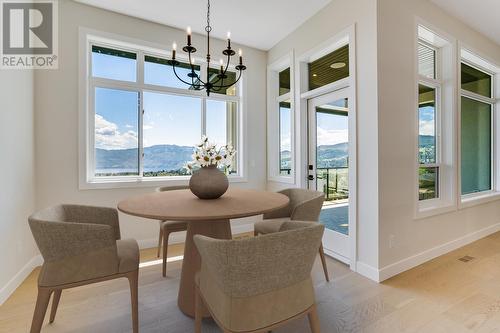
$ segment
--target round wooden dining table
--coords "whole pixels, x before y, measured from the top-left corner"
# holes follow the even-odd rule
[[[220,198],[212,200],[200,200],[188,190],[178,190],[150,193],[129,198],[118,203],[118,209],[125,214],[151,219],[188,222],[178,299],[178,306],[183,313],[194,318],[195,306],[195,275],[201,267],[201,259],[193,240],[193,236],[198,234],[219,239],[231,239],[230,219],[241,218],[263,214],[286,206],[289,202],[288,197],[282,194],[272,192],[231,188]]]

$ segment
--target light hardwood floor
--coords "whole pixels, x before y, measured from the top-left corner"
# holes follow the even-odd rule
[[[399,332],[450,333],[476,332],[483,333],[500,333],[500,232],[410,270],[379,285],[351,271],[344,265],[330,259],[326,260],[332,277],[332,283],[325,283],[320,261],[318,257],[313,270],[322,333],[345,332],[372,332],[395,333]],[[78,288],[63,292],[56,320],[52,325],[45,324],[42,332],[52,333],[67,332],[131,332],[129,293],[127,281],[123,279]],[[158,332],[181,333],[194,331],[194,321],[181,313],[176,306],[181,260],[169,262],[167,278],[161,278],[161,261],[156,264],[155,249],[141,251],[141,262],[146,266],[141,268],[139,292],[140,332]],[[0,309],[0,332],[28,332],[36,295],[36,269]],[[307,321],[303,319],[286,326],[275,333],[309,333]],[[204,320],[203,332],[220,332],[211,320]],[[182,254],[182,245],[174,245],[168,250],[173,259]],[[464,256],[474,257],[468,262],[459,261]]]

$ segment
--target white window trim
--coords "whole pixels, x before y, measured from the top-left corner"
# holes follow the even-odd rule
[[[140,91],[140,109],[143,110],[142,103],[142,91],[150,90],[161,93],[177,94],[187,96],[206,98],[206,93],[202,91],[193,91],[187,94],[185,89],[142,84],[144,75],[143,61],[139,61],[145,54],[169,59],[170,53],[162,50],[168,49],[166,45],[161,45],[113,34],[80,27],[79,32],[79,189],[98,189],[144,187],[150,187],[170,185],[187,185],[191,176],[147,177],[142,177],[142,163],[140,163],[140,176],[95,177],[91,174],[94,163],[92,150],[94,137],[93,132],[93,89],[95,85],[129,90]],[[100,78],[94,78],[90,79],[91,43],[95,43],[113,48],[120,48],[137,53],[137,82],[129,82]],[[245,123],[246,125],[246,75],[243,74],[237,88],[237,96],[229,96],[213,94],[210,99],[233,101],[238,102],[237,119],[238,142],[236,148],[238,152],[238,174],[228,176],[230,183],[247,182],[247,145]],[[139,124],[139,154],[142,154],[142,115]],[[197,64],[202,64],[205,59],[196,57]],[[202,75],[205,70],[201,65]],[[214,61],[214,69],[218,66]],[[234,71],[234,66],[230,66]]]
[[[267,134],[268,175],[268,180],[274,182],[290,184],[295,184],[295,171],[296,167],[295,158],[295,116],[294,85],[294,50],[268,66],[267,71],[267,101],[268,105],[267,122]],[[279,166],[280,160],[280,130],[279,103],[290,99],[290,111],[291,121],[290,125],[291,139],[291,171],[290,175],[281,175]],[[279,96],[279,73],[290,67],[290,92],[283,95]]]
[[[415,38],[414,45],[415,55],[414,71],[416,76],[415,85],[415,117],[416,121],[415,134],[415,198],[415,219],[419,219],[457,210],[456,189],[456,181],[457,175],[455,145],[456,111],[456,63],[457,59],[456,52],[456,40],[447,34],[434,28],[416,16],[415,27]],[[419,157],[419,113],[418,109],[419,101],[418,88],[420,84],[436,89],[436,146],[437,154],[435,163],[439,168],[438,198],[419,201],[419,176],[418,171],[421,166],[432,166],[428,164],[420,164]],[[418,47],[419,43],[436,50],[436,79],[429,78],[419,74]]]
[[[357,245],[357,133],[357,110],[356,37],[356,25],[353,24],[317,46],[296,57],[294,68],[295,72],[294,78],[295,102],[295,118],[298,125],[296,129],[296,144],[295,153],[301,163],[295,164],[295,171],[297,187],[308,188],[308,166],[309,162],[308,127],[308,99],[342,89],[349,88],[351,97],[349,110],[352,120],[349,125],[349,193],[349,241],[350,251],[349,265],[351,270],[357,271],[358,256]],[[349,77],[312,90],[308,90],[308,63],[318,59],[348,44],[349,46]]]
[[[492,105],[492,163],[491,190],[462,195],[461,190],[461,171],[457,177],[458,182],[459,208],[466,208],[498,200],[500,199],[500,163],[498,160],[500,157],[500,116],[498,113],[500,109],[500,66],[496,64],[476,50],[473,50],[462,43],[459,43],[460,55],[458,66],[460,68],[462,62],[486,73],[492,75],[492,98],[487,97],[461,89],[461,70],[459,70],[457,83],[460,93],[458,97],[458,115],[459,119],[458,126],[458,140],[460,143],[461,133],[461,96],[488,104]],[[461,170],[461,149],[458,149],[458,162]]]

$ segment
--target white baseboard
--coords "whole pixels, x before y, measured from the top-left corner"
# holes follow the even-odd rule
[[[365,263],[358,261],[357,260],[356,267],[356,272],[361,275],[370,279],[376,282],[380,282],[380,271],[376,268]]]
[[[2,305],[10,296],[21,284],[29,275],[36,267],[40,266],[43,262],[41,255],[36,255],[19,271],[15,275],[0,291],[0,305]]]
[[[410,269],[426,262],[440,256],[464,246],[487,236],[496,232],[500,231],[500,223],[499,223],[479,230],[446,243],[427,250],[382,268],[378,271],[379,281],[380,282]]]

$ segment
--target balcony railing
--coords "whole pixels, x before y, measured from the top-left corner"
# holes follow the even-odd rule
[[[325,200],[329,201],[346,199],[349,197],[348,176],[348,168],[346,165],[345,167],[317,168],[316,175],[317,189],[325,193]],[[287,168],[280,169],[280,174],[285,175],[290,174],[291,170]]]

